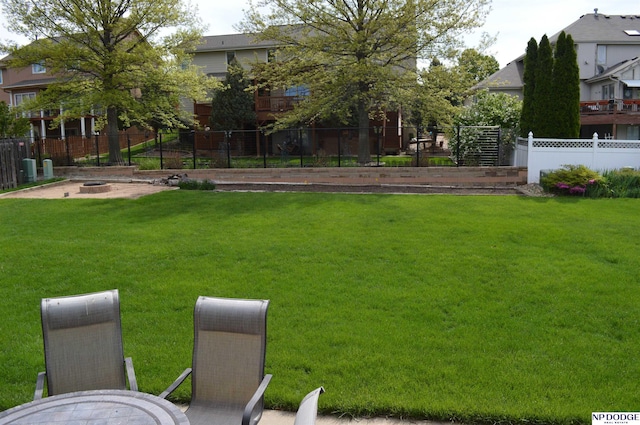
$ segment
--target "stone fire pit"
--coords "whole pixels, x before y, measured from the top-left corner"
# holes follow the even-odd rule
[[[80,193],[90,194],[97,193],[103,193],[111,191],[111,185],[104,182],[88,182],[80,186]]]

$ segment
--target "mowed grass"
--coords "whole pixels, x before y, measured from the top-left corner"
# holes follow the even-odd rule
[[[39,306],[41,298],[119,288],[125,353],[133,358],[141,391],[161,393],[191,361],[193,306],[198,295],[270,299],[266,371],[275,375],[266,393],[267,407],[295,410],[303,395],[321,384],[327,389],[320,401],[321,412],[357,416],[384,415],[477,423],[511,423],[588,424],[594,411],[637,411],[640,401],[638,393],[640,323],[640,232],[637,199],[524,198],[513,196],[456,196],[247,193],[170,191],[134,200],[34,200],[0,199],[0,410],[31,400],[37,372],[44,369]],[[178,400],[187,401],[190,389],[187,382],[175,395]]]

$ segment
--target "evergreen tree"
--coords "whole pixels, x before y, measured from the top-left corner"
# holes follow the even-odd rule
[[[567,36],[563,31],[559,36],[556,46],[555,57],[553,72],[553,91],[555,110],[554,116],[555,120],[552,136],[560,138],[575,138],[579,137],[580,127],[580,122],[579,101],[580,97],[579,78],[579,70],[573,40],[570,35]]]
[[[538,45],[535,39],[532,37],[529,42],[526,51],[526,55],[524,59],[523,92],[523,101],[520,122],[520,133],[521,137],[527,137],[529,132],[535,131],[535,118],[533,101],[535,89],[535,72],[537,64],[538,49]]]
[[[227,73],[222,88],[215,91],[212,103],[213,108],[210,120],[213,130],[239,130],[243,129],[248,125],[255,125],[255,121],[256,117],[253,108],[254,99],[252,93],[247,90],[250,85],[243,68],[234,58],[229,64]]]
[[[539,43],[535,74],[535,84],[533,100],[534,120],[534,125],[533,132],[536,137],[553,137],[554,133],[554,124],[555,120],[553,116],[555,112],[554,98],[553,93],[553,55],[551,46],[547,36],[545,34]]]

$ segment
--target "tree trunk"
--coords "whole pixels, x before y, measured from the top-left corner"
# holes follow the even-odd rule
[[[364,104],[359,104],[358,107],[359,139],[358,137],[358,163],[363,164],[369,163],[371,159],[369,136],[369,123],[368,110]]]
[[[107,110],[107,132],[109,151],[109,163],[112,165],[124,165],[119,142],[118,117],[117,109],[114,107],[109,107]]]

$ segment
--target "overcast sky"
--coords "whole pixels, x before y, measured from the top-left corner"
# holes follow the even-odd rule
[[[500,62],[501,67],[524,53],[529,40],[532,36],[539,41],[543,34],[551,36],[577,20],[582,15],[593,12],[595,7],[599,9],[599,14],[622,15],[640,14],[640,0],[492,0],[492,9],[484,25],[473,34],[468,35],[465,40],[468,47],[476,47],[479,40],[479,34],[484,32],[497,37],[497,42],[487,53],[491,54]],[[246,0],[191,0],[192,4],[196,5],[204,23],[209,26],[205,35],[222,35],[236,32],[233,26],[244,18],[243,10],[248,6]],[[21,43],[27,41],[7,31],[4,18],[0,14],[0,39],[17,41]],[[638,29],[640,31],[640,20],[637,20]]]

